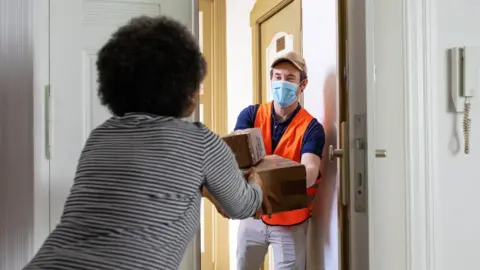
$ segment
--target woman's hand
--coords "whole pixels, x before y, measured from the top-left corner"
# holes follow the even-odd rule
[[[262,205],[257,211],[254,218],[256,219],[260,219],[262,215],[268,215],[270,218],[272,214],[272,208],[271,201],[278,203],[278,200],[275,195],[268,190],[263,184],[258,174],[252,170],[249,171],[248,182],[250,183],[254,183],[258,185],[262,190],[263,197],[262,200]]]

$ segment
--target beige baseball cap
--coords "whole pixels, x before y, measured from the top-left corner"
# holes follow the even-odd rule
[[[271,67],[271,68],[275,68],[273,67],[280,62],[286,61],[291,63],[292,64],[298,69],[301,71],[305,72],[306,75],[307,73],[307,68],[306,63],[303,57],[297,53],[293,52],[288,52],[278,57],[272,62]]]

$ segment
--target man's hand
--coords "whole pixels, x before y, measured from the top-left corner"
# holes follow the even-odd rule
[[[267,215],[270,219],[273,211],[273,208],[271,204],[272,201],[278,204],[280,202],[279,201],[275,195],[273,193],[269,192],[268,193],[266,196],[264,194],[262,204],[259,210],[258,209],[254,217],[256,219],[260,219],[262,216]]]

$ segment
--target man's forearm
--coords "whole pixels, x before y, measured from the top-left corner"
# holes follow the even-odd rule
[[[311,187],[312,186],[316,183],[317,178],[319,174],[319,169],[315,166],[306,166],[306,177],[307,187]]]
[[[309,153],[307,153],[302,155],[301,162],[305,167],[306,169],[307,187],[310,187],[314,185],[319,174],[321,161],[319,157],[317,155]]]

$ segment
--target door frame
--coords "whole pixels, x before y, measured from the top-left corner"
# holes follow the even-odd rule
[[[372,0],[345,0],[346,26],[345,56],[346,83],[348,107],[341,117],[345,124],[344,130],[345,136],[341,138],[344,142],[342,147],[346,153],[346,165],[345,174],[341,180],[343,184],[342,193],[348,198],[344,209],[348,214],[342,216],[347,218],[347,227],[342,230],[348,239],[341,242],[348,245],[342,249],[344,255],[342,269],[355,270],[362,270],[371,269],[372,230],[371,223],[373,205],[371,199],[371,190],[374,185],[375,172],[373,150],[375,146],[374,137],[375,114],[374,51],[373,5],[371,7]],[[365,209],[361,211],[356,209],[356,204],[361,198],[356,196],[357,192],[363,195]],[[362,183],[363,192],[358,190],[358,183]]]
[[[337,63],[337,74],[341,74],[338,80],[338,99],[338,127],[341,127],[341,122],[348,121],[349,113],[348,63],[348,5],[348,0],[337,0],[337,44],[338,48]],[[339,170],[338,175],[339,179],[338,208],[338,239],[339,243],[338,248],[339,255],[338,260],[339,266],[339,270],[349,270],[350,258],[350,254],[349,219],[349,209],[348,205],[343,205],[344,195],[346,194],[341,190],[350,190],[344,186],[349,186],[348,177],[342,179],[344,173],[348,172],[348,170]],[[338,141],[339,143],[346,139],[343,129],[339,129],[339,133]],[[348,163],[343,164],[348,166]],[[339,144],[337,147],[341,147]]]
[[[34,119],[33,124],[34,142],[34,158],[33,163],[34,175],[33,179],[34,183],[34,197],[33,214],[34,218],[33,223],[33,252],[36,252],[41,246],[50,233],[50,176],[49,161],[46,157],[46,153],[45,136],[46,132],[45,115],[45,87],[50,84],[50,44],[50,20],[49,16],[50,12],[50,0],[32,1],[33,25],[33,38],[34,40],[32,48],[33,52],[33,112]]]
[[[211,0],[213,3],[212,7],[213,11],[213,63],[211,66],[211,74],[215,74],[212,80],[212,130],[220,136],[228,133],[227,71],[227,42],[226,9],[226,0]],[[215,270],[229,269],[230,264],[229,251],[229,219],[222,217],[215,209],[214,220],[214,264]]]
[[[260,75],[261,68],[262,68],[260,55],[262,55],[261,50],[261,24],[290,4],[295,1],[299,1],[300,7],[302,4],[302,0],[261,0],[257,0],[250,13],[250,22],[252,38],[252,66],[253,78],[252,76],[253,86],[252,88],[253,92],[253,104],[258,104],[262,103],[262,94],[261,90],[262,84],[262,79]],[[302,44],[303,40],[302,29],[302,15],[300,12],[300,36],[298,37],[300,54],[302,54]]]
[[[206,25],[203,25],[204,32],[210,33],[209,37],[203,36],[204,45],[208,46],[209,55],[206,55],[208,63],[208,72],[207,77],[210,93],[204,97],[209,101],[202,100],[211,107],[209,113],[204,113],[209,117],[210,129],[220,136],[228,133],[228,117],[227,94],[227,75],[226,44],[226,0],[198,0],[204,4],[208,4],[208,16]],[[220,270],[229,268],[229,256],[224,255],[229,252],[229,220],[221,216],[207,199],[203,207],[210,208],[205,210],[206,223],[212,227],[205,233],[204,237],[209,237],[212,244],[211,248],[212,254],[213,269],[202,269],[205,270]],[[211,78],[208,74],[214,74]],[[205,238],[205,244],[207,243]]]

